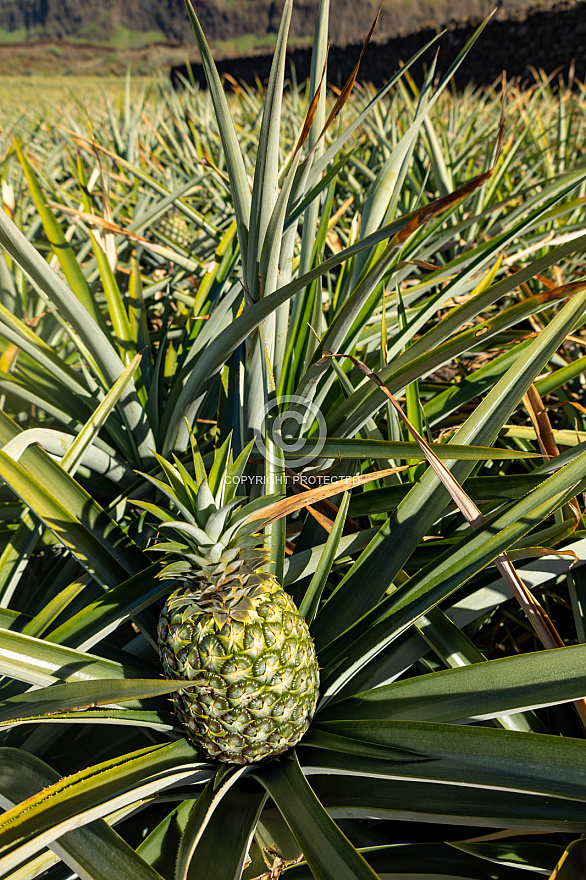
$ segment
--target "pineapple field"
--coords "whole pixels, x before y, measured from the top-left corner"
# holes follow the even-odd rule
[[[187,77],[175,91],[166,76],[95,83],[12,80],[0,111],[0,805],[0,877],[10,880],[241,880],[576,880],[586,873],[586,243],[586,86],[539,74],[528,89],[502,79],[490,88],[455,90],[451,80],[468,53],[482,52],[483,23],[442,77],[434,69],[441,35],[422,51],[427,73],[421,83],[390,59],[387,84],[378,90],[353,75],[342,89],[328,87],[328,21],[337,4],[320,0],[309,81],[300,86],[285,63],[292,0],[284,4],[270,79],[254,88],[220,80],[194,7],[186,0],[185,27],[191,24],[209,88]]]

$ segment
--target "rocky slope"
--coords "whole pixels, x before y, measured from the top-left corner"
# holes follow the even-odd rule
[[[586,3],[572,3],[562,0],[550,8],[531,8],[510,16],[496,17],[487,25],[474,48],[467,56],[454,77],[455,86],[462,87],[471,82],[481,85],[490,85],[498,81],[504,70],[509,78],[533,84],[535,71],[540,70],[551,76],[582,82],[586,81]],[[401,62],[406,62],[436,36],[437,27],[425,27],[407,35],[388,37],[369,46],[360,65],[359,79],[382,86]],[[253,83],[268,79],[271,61],[269,53],[255,56],[220,60],[217,65],[220,73],[229,75],[234,80]],[[439,42],[437,73],[444,73],[473,34],[475,27],[472,22],[450,23]],[[348,78],[359,55],[360,45],[334,46],[330,50],[328,65],[328,83],[341,88]],[[295,68],[297,80],[302,82],[309,74],[311,53],[307,47],[290,50],[288,58]],[[415,80],[422,84],[431,55],[429,50],[409,71]],[[205,78],[201,64],[192,63],[192,74],[204,86]],[[188,75],[184,65],[173,68],[172,74],[175,82]]]
[[[131,32],[160,33],[160,38],[180,42],[192,42],[183,0],[48,0],[0,0],[0,29],[26,39],[73,37],[89,41],[109,41],[123,28]],[[246,34],[262,35],[276,32],[284,0],[194,0],[195,7],[210,43],[235,40]],[[377,30],[377,37],[410,32],[422,27],[452,19],[478,18],[488,13],[495,4],[495,0],[387,0]],[[338,44],[354,43],[368,29],[379,5],[379,0],[331,0],[331,40]],[[291,38],[301,38],[312,34],[318,0],[295,0],[291,31]],[[504,0],[504,9],[515,10],[524,5],[542,5],[549,0]]]

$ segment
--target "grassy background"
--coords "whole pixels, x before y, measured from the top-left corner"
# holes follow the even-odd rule
[[[3,100],[0,106],[0,121],[4,127],[14,125],[17,134],[18,121],[24,113],[31,118],[41,115],[48,121],[56,121],[70,115],[79,118],[84,104],[91,115],[103,112],[107,102],[121,100],[125,83],[120,77],[112,76],[93,77],[89,76],[78,76],[74,78],[64,75],[42,76],[38,75],[26,76],[16,76],[6,77],[3,84]],[[153,80],[149,78],[133,77],[131,81],[131,94],[135,94]]]

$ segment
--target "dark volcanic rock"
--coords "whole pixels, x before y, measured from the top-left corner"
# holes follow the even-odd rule
[[[586,3],[574,4],[560,3],[552,7],[525,12],[514,17],[491,21],[456,73],[455,84],[462,85],[471,82],[481,85],[492,84],[505,70],[509,78],[533,79],[533,70],[542,70],[549,74],[559,73],[567,79],[570,69],[578,80],[586,80]],[[373,43],[367,49],[360,68],[359,79],[382,86],[397,69],[399,62],[406,62],[438,33],[438,27],[427,27],[410,34]],[[218,63],[218,69],[239,81],[254,83],[256,78],[267,80],[272,57],[268,54],[245,58],[226,59]],[[437,70],[444,73],[475,30],[475,23],[451,23],[439,41],[440,51]],[[328,82],[339,87],[347,80],[359,56],[360,44],[342,47],[331,46],[328,65]],[[297,80],[302,81],[309,75],[310,49],[297,49],[289,52],[289,62],[294,65]],[[422,81],[424,65],[429,65],[432,55],[428,52],[411,70],[416,80]],[[195,77],[205,86],[205,79],[201,65],[194,63],[192,67]],[[178,75],[187,75],[184,66],[172,70],[173,81],[178,81]]]

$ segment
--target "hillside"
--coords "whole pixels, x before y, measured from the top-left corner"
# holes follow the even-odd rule
[[[183,0],[83,0],[0,0],[0,42],[27,41],[44,38],[104,42],[119,48],[127,48],[147,42],[171,41],[181,43],[191,40]],[[278,26],[283,0],[195,0],[196,9],[209,40],[227,50],[224,54],[240,54],[270,41]],[[495,4],[494,0],[387,0],[377,30],[378,37],[410,32],[423,26],[448,20],[480,17],[488,13]],[[367,30],[379,5],[379,0],[332,0],[330,33],[333,42],[339,44],[352,43]],[[296,0],[291,27],[291,37],[301,42],[312,34],[318,0]],[[543,0],[529,4],[520,0],[504,0],[504,9],[513,11],[527,5],[544,5]]]
[[[183,64],[187,57],[196,63],[197,55],[183,0],[44,0],[0,0],[0,75],[121,75],[129,65],[137,76]],[[255,58],[244,70],[227,71],[238,77],[256,73],[250,65],[271,52],[284,0],[193,0],[216,59]],[[481,20],[492,8],[497,0],[387,0],[373,39],[384,55],[388,39],[438,31],[438,27],[450,23],[450,29]],[[517,56],[516,41],[523,31],[532,30],[536,12],[553,18],[554,30],[558,30],[557,9],[574,10],[568,37],[565,24],[558,49],[562,52],[562,65],[577,54],[583,56],[581,45],[575,51],[576,40],[583,40],[583,26],[586,21],[586,0],[564,0],[550,12],[556,0],[502,0],[495,22],[511,22],[511,60]],[[333,46],[342,47],[359,42],[367,31],[377,11],[380,0],[331,0],[330,37]],[[289,45],[300,50],[311,42],[318,0],[295,0]],[[531,62],[532,32],[521,38],[527,49],[522,67]],[[392,46],[391,57],[404,57],[403,49]],[[500,54],[500,34],[491,55]],[[388,67],[389,55],[385,55],[383,67]],[[345,69],[343,56],[337,68]],[[558,65],[558,51],[551,64]],[[544,19],[541,29],[551,27]]]

